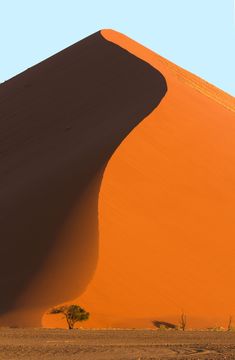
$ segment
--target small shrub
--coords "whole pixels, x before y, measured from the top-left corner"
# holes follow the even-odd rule
[[[163,321],[153,320],[155,321],[152,321],[153,324],[157,329],[162,330],[176,330],[178,329],[177,325]]]
[[[205,330],[210,331],[214,331],[216,332],[219,331],[217,332],[221,331],[225,331],[225,328],[223,327],[210,327]]]

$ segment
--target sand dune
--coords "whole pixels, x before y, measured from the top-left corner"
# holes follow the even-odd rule
[[[235,293],[233,282],[235,271],[235,170],[235,99],[206,82],[171,63],[119,33],[106,29],[101,34],[110,41],[116,43],[153,66],[163,74],[167,82],[168,91],[159,107],[135,128],[117,149],[106,167],[99,197],[99,260],[95,274],[86,291],[76,301],[85,306],[92,314],[91,319],[83,326],[108,327],[151,327],[153,319],[163,320],[176,323],[182,311],[187,314],[189,327],[226,326],[230,314],[235,314]],[[63,325],[61,321],[44,316],[44,325]]]
[[[124,36],[111,30],[103,30],[10,81],[0,87],[0,102],[4,104],[1,123],[5,130],[4,136],[6,164],[1,162],[3,184],[1,192],[1,228],[5,254],[1,266],[1,287],[6,295],[1,300],[2,322],[23,325],[38,325],[42,312],[51,306],[67,301],[77,302],[91,312],[91,317],[84,327],[152,327],[152,319],[176,323],[182,310],[186,313],[189,327],[226,326],[229,314],[235,314],[235,291],[233,287],[235,243],[235,101],[232,97]],[[43,326],[66,326],[60,318],[45,315],[42,319]]]
[[[98,195],[103,171],[110,157],[130,131],[158,105],[166,91],[166,84],[163,76],[147,63],[129,53],[119,46],[108,41],[98,32],[15,77],[0,86],[0,182],[0,236],[1,242],[0,285],[1,293],[0,302],[1,324],[23,326],[40,326],[41,316],[49,307],[77,296],[84,290],[94,273],[97,261],[98,241],[98,220],[97,211]]]

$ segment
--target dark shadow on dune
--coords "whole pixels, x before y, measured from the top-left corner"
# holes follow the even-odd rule
[[[114,44],[105,40],[98,32],[24,72],[0,86],[0,234],[1,248],[0,271],[0,314],[14,307],[19,296],[29,287],[47,259],[55,251],[61,230],[76,207],[82,216],[87,212],[82,210],[87,198],[91,194],[88,208],[90,226],[88,235],[81,224],[81,233],[76,240],[81,248],[74,257],[77,273],[73,292],[75,296],[87,283],[95,268],[97,255],[97,206],[99,187],[105,165],[115,150],[131,130],[158,105],[166,92],[166,83],[164,77],[151,66]],[[47,286],[50,286],[51,295],[50,302],[61,302],[71,296],[69,288],[62,291],[63,295],[53,290],[54,282],[48,273]],[[84,272],[86,261],[90,264],[88,269]]]

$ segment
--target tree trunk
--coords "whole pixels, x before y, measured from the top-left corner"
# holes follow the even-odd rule
[[[74,324],[69,320],[67,316],[66,315],[66,319],[68,326],[69,331],[70,330],[73,329]]]
[[[232,325],[232,317],[230,314],[227,328],[227,331],[231,331]]]

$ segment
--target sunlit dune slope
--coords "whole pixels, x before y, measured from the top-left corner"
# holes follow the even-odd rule
[[[111,30],[103,30],[102,35],[108,40],[117,44],[152,65],[162,73],[167,81],[168,91],[159,107],[135,128],[118,148],[106,167],[99,196],[99,252],[98,265],[94,276],[84,294],[75,300],[91,312],[90,320],[83,326],[106,327],[151,327],[153,319],[177,322],[181,313],[186,312],[189,327],[226,326],[229,315],[235,314],[235,289],[233,285],[235,272],[235,102],[233,98],[199,78],[180,68],[126,37]],[[45,326],[55,326],[64,325],[62,321],[45,315],[43,321]]]
[[[0,294],[0,325],[33,326],[40,326],[42,315],[49,307],[77,296],[83,292],[96,269],[98,244],[98,217],[97,213],[98,195],[103,171],[109,159],[115,150],[132,129],[157,107],[167,90],[165,80],[161,73],[142,60],[115,44],[108,41],[98,32],[79,42],[19,75],[0,85]]]

